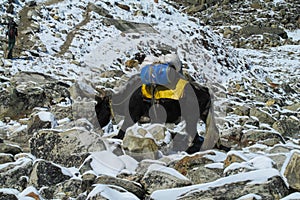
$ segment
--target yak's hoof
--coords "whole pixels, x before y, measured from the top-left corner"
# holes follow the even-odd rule
[[[125,136],[125,132],[121,130],[120,130],[118,134],[118,135],[111,137],[114,139],[118,139],[123,140],[124,136]]]
[[[189,154],[192,154],[200,151],[202,145],[204,141],[204,138],[201,136],[197,137],[196,137],[193,142],[192,146],[191,146],[185,151]]]
[[[229,147],[227,147],[221,144],[217,145],[216,144],[215,148],[221,150],[226,151],[224,152],[228,152],[232,149]]]

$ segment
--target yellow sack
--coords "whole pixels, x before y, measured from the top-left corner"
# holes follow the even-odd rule
[[[184,89],[188,81],[187,81],[183,79],[179,79],[179,80],[176,85],[175,89],[169,89],[163,86],[160,86],[156,87],[154,97],[156,99],[162,99],[166,98],[168,99],[179,100],[183,95]],[[141,89],[142,91],[143,96],[150,99],[152,98],[152,91],[151,87],[144,84],[143,84]]]

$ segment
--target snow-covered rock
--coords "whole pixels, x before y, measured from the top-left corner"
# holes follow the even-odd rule
[[[299,5],[290,1],[173,1],[137,1],[133,0],[95,1],[64,0],[60,1],[28,0],[12,3],[15,13],[6,13],[11,0],[5,0],[0,4],[1,22],[6,22],[9,16],[14,16],[19,26],[19,42],[14,50],[14,60],[0,58],[0,181],[0,199],[152,199],[197,199],[201,198],[244,199],[299,199],[298,152],[300,148],[299,131],[300,106],[299,63]],[[214,94],[215,112],[222,143],[233,148],[227,153],[216,149],[191,155],[179,152],[162,151],[170,147],[170,134],[184,132],[184,124],[154,126],[157,134],[145,129],[145,134],[140,134],[135,128],[131,129],[133,135],[142,140],[151,140],[152,160],[136,160],[127,150],[135,145],[138,155],[146,149],[129,138],[127,142],[110,138],[118,132],[123,116],[117,116],[117,123],[103,128],[98,125],[95,109],[95,95],[102,95],[101,91],[113,92],[124,85],[132,75],[138,72],[143,56],[159,56],[168,53],[177,53],[182,62],[184,73],[198,82],[209,86]],[[0,26],[0,56],[4,55],[6,50],[5,39],[6,26]],[[199,123],[197,129],[202,134],[205,125]],[[30,138],[31,144],[30,149],[27,142]]]

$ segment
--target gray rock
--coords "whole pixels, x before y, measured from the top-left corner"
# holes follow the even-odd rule
[[[146,173],[143,178],[142,177],[141,183],[147,192],[149,194],[150,194],[156,190],[163,189],[187,186],[192,184],[192,182],[187,178],[174,169],[160,165],[156,164],[151,164],[153,165],[150,165]]]
[[[233,113],[234,113],[240,116],[249,116],[250,112],[250,108],[247,106],[235,106]]]
[[[53,114],[49,112],[43,111],[39,111],[41,112],[38,112],[31,114],[31,116],[27,126],[28,126],[28,134],[32,136],[34,133],[41,129],[47,129],[54,128],[57,124],[57,123]]]
[[[250,111],[250,116],[253,116],[258,118],[261,123],[266,123],[272,125],[276,120],[268,113],[267,112],[257,108],[251,108]]]
[[[171,199],[171,195],[179,199],[189,200],[204,199],[236,199],[245,195],[250,194],[255,194],[260,196],[264,199],[270,200],[275,199],[279,199],[289,194],[289,190],[282,179],[278,171],[274,169],[270,169],[266,170],[261,170],[253,171],[235,175],[228,177],[222,178],[208,184],[203,184],[196,186],[189,187],[185,187],[183,191],[176,187],[176,193],[172,193],[173,189],[162,191],[157,191],[152,193],[151,197],[155,197],[157,195],[163,195],[164,193],[168,193]],[[256,181],[254,177],[262,177],[262,173],[265,175],[263,181]]]
[[[293,104],[288,106],[284,106],[283,108],[293,111],[295,111],[300,110],[300,102],[296,103]]]
[[[300,170],[299,165],[300,167],[300,151],[294,151],[291,156],[290,160],[289,160],[287,165],[284,171],[284,175],[287,179],[289,186],[294,189],[298,191],[300,191]]]
[[[122,20],[118,20],[109,18],[105,18],[103,21],[104,24],[108,26],[113,25],[119,30],[123,32],[124,33],[140,33],[144,32],[153,33],[157,33],[157,32],[150,24],[142,23],[138,23]]]
[[[147,171],[150,165],[154,164],[158,164],[161,165],[166,166],[166,163],[160,161],[154,160],[147,159],[143,160],[138,163],[138,167],[136,169],[136,173],[141,176],[141,179]]]
[[[99,127],[100,129],[100,125],[97,118],[97,114],[95,110],[96,101],[90,101],[86,99],[82,99],[84,100],[75,100],[72,104],[72,108],[71,113],[72,111],[72,117],[74,121],[84,118],[88,120],[89,122],[93,124],[94,127]]]
[[[14,194],[8,193],[4,191],[0,191],[0,200],[18,200],[18,197]]]
[[[51,113],[53,113],[53,114],[57,120],[64,119],[73,119],[73,114],[72,105],[68,103],[70,102],[68,101],[63,102],[65,103],[61,102],[62,103],[64,104],[60,105],[62,104],[56,104],[51,106]]]
[[[213,197],[218,199],[236,199],[247,194],[254,193],[252,194],[257,194],[262,197],[262,199],[270,200],[279,198],[283,197],[288,194],[288,190],[283,181],[279,176],[272,178],[265,183],[257,185],[255,184],[246,184],[246,182],[241,182],[233,183],[229,185],[223,187],[211,188],[210,190],[206,191],[200,191],[192,192],[192,193],[181,196],[181,199],[188,200],[197,199],[201,198],[202,199],[209,198]]]
[[[31,153],[38,158],[46,159],[47,160],[70,167],[75,166],[79,167],[83,162],[90,152],[97,151],[101,151],[106,149],[105,145],[100,136],[93,132],[89,132],[83,128],[74,128],[66,131],[46,130],[41,130],[35,134],[31,139],[30,143]]]
[[[20,150],[24,152],[29,152],[29,141],[32,136],[31,134],[28,134],[27,130],[27,126],[25,125],[27,120],[25,120],[22,122],[21,122],[22,120],[20,120],[21,123],[25,123],[23,124],[17,124],[12,128],[8,128],[7,131],[6,136],[6,140],[12,143],[12,144],[16,144],[20,145]]]
[[[271,154],[276,154],[283,153],[285,154],[290,152],[292,149],[292,148],[285,146],[281,145],[277,145],[273,147],[267,152]]]
[[[97,177],[97,175],[92,172],[94,171],[89,171],[82,174],[82,183],[81,187],[83,191],[87,191],[88,193],[91,192],[92,188],[93,188],[93,184],[94,184]]]
[[[70,97],[67,87],[68,89],[69,86],[50,77],[46,75],[40,73],[28,72],[18,72],[11,80],[11,88],[8,90],[2,90],[0,95],[0,99],[3,99],[0,104],[0,118],[6,116],[15,118],[19,118],[25,114],[30,114],[33,108],[38,107],[47,107],[51,104],[57,99],[63,97]]]
[[[0,184],[2,188],[12,188],[16,189],[20,191],[24,190],[27,186],[28,182],[28,178],[32,170],[33,161],[30,159],[26,158],[22,158],[20,159],[19,159],[14,162],[7,163],[3,165],[0,171]]]
[[[143,199],[145,194],[145,192],[141,185],[135,182],[123,179],[111,177],[111,176],[102,175],[98,177],[97,177],[94,183],[97,184],[102,184],[113,185],[121,187],[132,193],[141,199]]]
[[[57,184],[61,183],[71,178],[70,176],[63,173],[62,168],[55,164],[48,161],[42,160],[37,160],[34,165],[31,173],[29,179],[29,184],[32,185],[38,189],[39,189],[46,186],[47,187]]]
[[[287,156],[284,154],[271,154],[267,156],[272,159],[275,163],[276,169],[281,170],[282,166],[283,166]]]
[[[71,198],[75,198],[79,196],[80,194],[84,192],[83,190],[82,192],[82,181],[79,179],[69,179],[57,184],[52,184],[51,186],[42,188],[41,190],[41,194],[44,198],[49,199],[58,199]]]
[[[12,162],[14,161],[14,158],[12,154],[0,153],[0,164],[2,164]]]
[[[10,154],[15,155],[22,152],[22,149],[18,146],[4,143],[0,143],[0,153],[6,153]]]
[[[276,144],[285,143],[285,141],[281,135],[273,131],[263,130],[250,130],[252,129],[245,131],[240,140],[240,145],[243,147],[250,146],[256,143],[262,142],[260,143],[268,144],[269,146],[273,146]],[[269,140],[272,139],[272,141],[271,143],[265,142],[265,143],[263,142]]]
[[[111,194],[118,198],[122,198],[124,195],[124,199],[126,197],[127,199],[138,200],[139,198],[134,195],[135,194],[130,193],[122,188],[117,186],[112,185],[108,185],[96,184],[95,186],[94,184],[94,189],[91,191],[86,199],[87,200],[106,200],[110,199],[109,195],[105,194],[106,193],[102,191],[109,191],[110,193]]]
[[[95,12],[104,17],[111,18],[113,18],[113,16],[108,13],[110,12],[99,5],[96,5],[92,3],[89,3],[88,7],[90,10]]]
[[[171,163],[167,166],[174,168],[175,169],[182,174],[192,181],[193,184],[198,184],[210,182],[216,180],[222,176],[223,172],[223,168],[219,169],[211,169],[204,166],[211,163],[212,165],[213,161],[207,157],[211,156],[215,156],[215,152],[208,152],[203,154],[198,154],[191,156],[187,156],[177,161]]]
[[[246,36],[257,35],[267,33],[279,35],[282,39],[287,39],[287,33],[283,30],[285,29],[279,28],[268,27],[250,26],[245,26],[247,27],[243,27],[240,31],[242,35],[243,34]]]
[[[284,116],[279,120],[274,123],[272,127],[284,136],[286,137],[286,136],[294,138],[296,138],[299,136],[300,130],[300,121],[297,117],[293,116],[287,117]]]
[[[134,128],[128,128],[126,132],[125,136],[123,140],[123,147],[127,152],[127,153],[133,157],[138,160],[147,159],[157,159],[158,157],[159,143],[160,143],[164,140],[165,136],[165,129],[164,127],[160,125],[155,125],[157,126],[152,126],[147,128],[137,127],[139,128],[132,127]]]

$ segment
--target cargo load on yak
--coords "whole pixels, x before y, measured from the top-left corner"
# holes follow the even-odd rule
[[[169,63],[164,63],[160,64],[152,64],[144,66],[141,70],[140,76],[143,84],[148,85],[153,84],[166,86],[170,84],[174,81],[175,77],[175,70],[172,70],[172,69]]]
[[[181,63],[178,56],[175,54],[169,54],[161,56],[155,60],[154,61],[152,56],[148,61],[146,56],[145,61],[145,63],[142,68],[140,73],[141,79],[143,84],[148,85],[155,84],[157,85],[168,86],[173,83],[174,83],[175,79],[177,73],[181,71]],[[151,62],[152,59],[154,62]]]
[[[153,100],[168,99],[178,100],[183,97],[183,92],[185,87],[188,82],[184,77],[181,72],[181,63],[178,56],[175,54],[169,54],[158,57],[145,58],[146,62],[142,66],[140,76],[143,86],[142,84],[141,90],[144,98]]]

